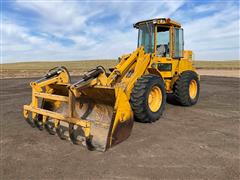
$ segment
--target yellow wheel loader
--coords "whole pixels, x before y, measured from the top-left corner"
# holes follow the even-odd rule
[[[79,80],[73,83],[70,78],[68,71],[65,67],[57,67],[51,70],[42,78],[36,81],[30,83],[32,90],[32,101],[30,105],[24,105],[23,109],[23,114],[27,121],[32,127],[36,127],[41,130],[45,129],[52,135],[57,134],[61,139],[70,140],[75,144],[81,144],[85,146],[90,150],[96,150],[105,151],[109,148],[125,140],[130,136],[134,120],[141,122],[148,123],[154,122],[160,118],[165,108],[167,94],[172,94],[175,99],[180,105],[189,106],[196,104],[199,96],[199,76],[193,66],[192,57],[192,51],[184,50],[183,30],[180,24],[168,18],[160,18],[137,22],[134,27],[138,29],[138,48],[130,54],[124,55],[119,58],[119,63],[107,73],[103,66],[99,66],[83,74]]]

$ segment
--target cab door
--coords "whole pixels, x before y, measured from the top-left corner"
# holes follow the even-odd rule
[[[165,26],[161,25],[162,26],[157,26],[155,32],[156,30],[156,39],[155,54],[156,54],[155,58],[155,62],[157,62],[157,68],[160,72],[163,78],[168,78],[172,77],[172,73],[171,52],[171,39],[170,32],[171,34],[171,29],[169,26]]]
[[[174,27],[173,30],[173,56],[171,56],[175,59],[179,59],[183,58],[184,46],[184,40],[183,29],[182,28],[178,28]]]

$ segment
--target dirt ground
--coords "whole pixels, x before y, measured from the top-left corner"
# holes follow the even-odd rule
[[[31,128],[24,120],[22,114],[22,105],[30,102],[31,89],[28,84],[33,79],[10,79],[0,80],[1,94],[0,100],[1,104],[1,112],[0,116],[1,128],[1,179],[95,179],[178,179],[240,179],[240,115],[239,78],[234,78],[203,76],[201,78],[201,95],[198,104],[192,107],[182,107],[168,103],[163,116],[159,121],[151,124],[147,124],[135,123],[132,133],[129,139],[104,153],[95,151],[89,151],[84,147],[71,144],[70,142],[61,140],[56,136],[49,135],[46,131],[40,131],[35,128]]]
[[[240,78],[240,69],[198,69],[197,72],[201,75],[214,76],[229,77],[236,77]]]

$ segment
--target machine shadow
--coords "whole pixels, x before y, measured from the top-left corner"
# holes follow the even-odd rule
[[[167,94],[167,97],[166,102],[169,104],[177,106],[181,106],[181,104],[175,100],[175,99],[173,95],[174,94]]]

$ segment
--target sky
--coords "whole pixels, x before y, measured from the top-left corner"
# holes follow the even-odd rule
[[[1,63],[7,63],[29,61],[46,61],[108,59],[116,59],[121,55],[130,53],[136,49],[137,45],[137,30],[132,27],[135,22],[152,18],[168,17],[176,21],[181,23],[184,29],[185,49],[193,50],[196,60],[239,60],[240,39],[239,38],[239,0],[215,0],[211,1],[203,0],[174,0],[162,1],[158,0],[144,1],[127,0],[123,1],[91,0],[85,1],[57,0],[1,0]]]

